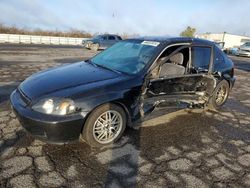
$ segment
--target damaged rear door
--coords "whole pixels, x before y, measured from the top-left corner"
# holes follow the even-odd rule
[[[161,110],[166,113],[166,109],[177,109],[182,108],[199,106],[200,107],[205,104],[211,95],[216,85],[216,81],[213,76],[211,72],[213,63],[213,46],[197,46],[191,45],[188,47],[189,51],[189,60],[185,68],[186,70],[184,75],[165,75],[162,77],[153,78],[149,79],[147,84],[147,88],[143,96],[142,104],[143,108],[144,114],[148,114],[153,111],[158,113],[157,110]],[[178,50],[169,56],[169,58],[176,53],[180,53]]]

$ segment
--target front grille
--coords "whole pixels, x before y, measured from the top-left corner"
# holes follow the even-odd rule
[[[31,100],[26,96],[20,88],[18,88],[18,91],[23,102],[27,105],[31,104]]]

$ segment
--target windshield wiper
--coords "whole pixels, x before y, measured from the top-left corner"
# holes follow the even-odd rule
[[[96,67],[98,66],[89,59],[84,62],[86,62]]]
[[[100,65],[93,62],[89,59],[84,62],[87,62],[96,67],[100,67],[107,70],[121,74],[122,72],[109,68],[103,65]]]
[[[121,72],[107,67],[103,65],[95,64],[94,62],[95,65],[102,68],[113,72],[118,73],[120,74]]]

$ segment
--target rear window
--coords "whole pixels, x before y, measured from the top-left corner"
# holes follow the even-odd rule
[[[211,48],[209,47],[192,47],[192,66],[195,68],[209,69],[210,60],[211,56]]]

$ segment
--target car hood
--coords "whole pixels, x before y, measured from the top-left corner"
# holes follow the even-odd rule
[[[31,76],[21,83],[19,87],[26,96],[32,100],[51,93],[65,89],[95,82],[104,81],[104,80],[113,79],[119,76],[119,73],[118,73],[98,67],[96,67],[88,63],[84,62],[80,62],[72,64],[55,68],[37,73]]]

